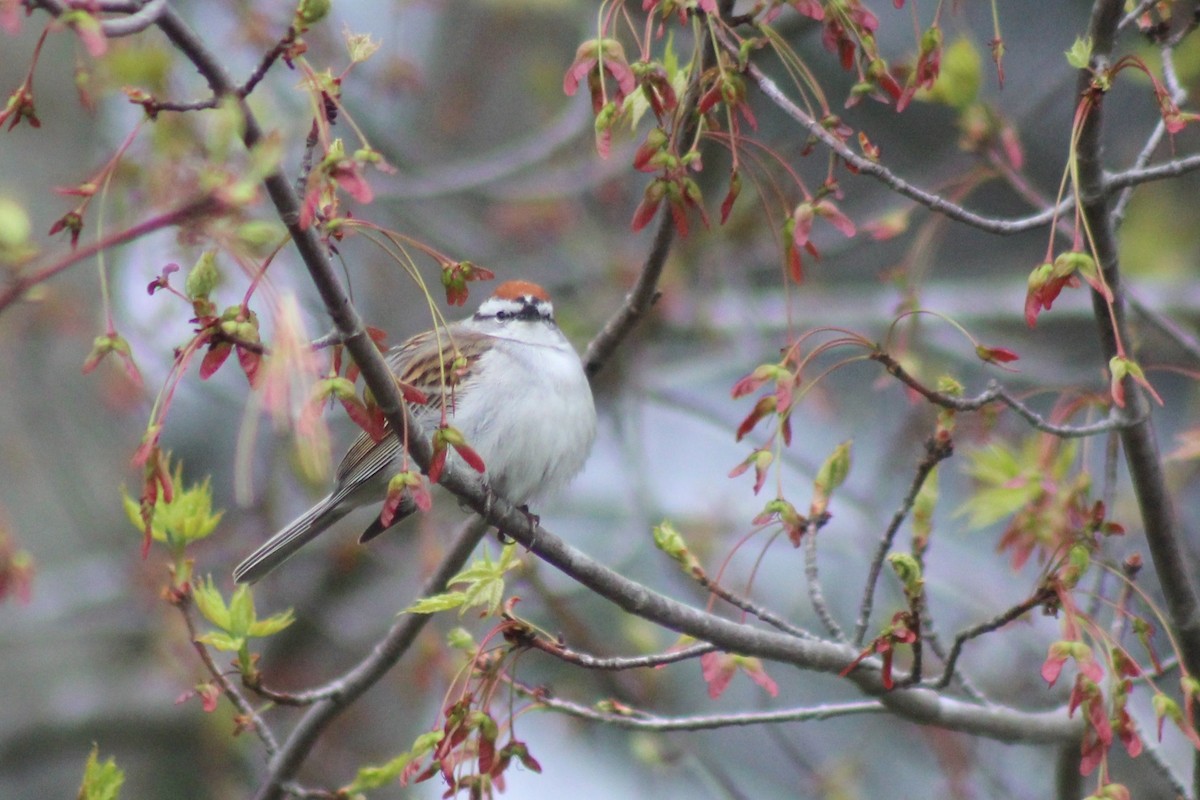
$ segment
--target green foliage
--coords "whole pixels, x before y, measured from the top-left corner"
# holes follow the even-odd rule
[[[364,767],[359,770],[353,782],[340,791],[349,794],[379,788],[400,779],[410,764],[416,764],[442,741],[444,734],[440,729],[421,734],[415,741],[412,748],[381,765]]]
[[[98,757],[98,746],[94,744],[85,766],[84,775],[78,793],[78,800],[117,800],[121,788],[125,779],[124,771],[117,766],[114,757],[101,762]]]
[[[496,614],[503,599],[505,588],[504,574],[521,564],[516,558],[516,545],[511,543],[503,547],[499,560],[493,561],[488,549],[484,548],[482,558],[478,559],[448,581],[449,587],[465,583],[466,589],[447,592],[423,598],[404,609],[401,613],[429,614],[458,608],[460,616],[473,607],[482,607],[486,616]]]
[[[35,251],[30,241],[32,226],[27,213],[23,207],[11,199],[0,197],[0,264],[15,264],[32,255]]]
[[[1061,443],[1057,454],[1049,465],[1041,465],[1038,452],[1042,445],[1040,435],[1026,440],[1019,452],[1006,444],[996,442],[967,454],[967,473],[980,484],[975,494],[958,509],[957,514],[967,516],[969,526],[974,529],[985,527],[1012,515],[1034,502],[1044,491],[1043,480],[1061,481],[1066,478],[1075,459],[1076,447],[1072,442]]]
[[[155,540],[166,544],[174,550],[211,535],[223,517],[223,511],[213,512],[210,477],[182,491],[182,465],[177,463],[172,476],[172,483],[175,488],[168,498],[163,487],[159,485],[150,523],[151,536]],[[140,534],[145,530],[141,505],[122,488],[123,506],[130,521]]]
[[[1084,69],[1088,67],[1090,62],[1093,44],[1090,37],[1077,37],[1071,48],[1066,53],[1068,63],[1075,69]]]
[[[697,559],[690,551],[681,533],[669,521],[665,521],[654,527],[652,532],[655,546],[678,563],[685,572],[694,573],[701,569],[700,565]]]
[[[943,51],[940,73],[932,88],[917,93],[918,99],[940,103],[961,111],[976,101],[982,82],[982,57],[972,41],[965,37],[959,37]]]
[[[263,619],[258,619],[250,589],[246,584],[239,585],[227,605],[219,590],[214,585],[210,576],[206,582],[197,584],[192,591],[195,603],[203,616],[219,630],[198,637],[198,641],[224,651],[237,652],[239,667],[244,674],[251,674],[254,669],[248,646],[248,639],[271,636],[289,626],[295,620],[291,609]]]

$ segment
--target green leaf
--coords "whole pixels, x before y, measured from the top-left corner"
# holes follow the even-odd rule
[[[222,651],[235,652],[239,651],[245,644],[245,637],[237,636],[232,636],[224,632],[218,631],[213,631],[197,637],[196,641],[206,644]]]
[[[98,758],[98,746],[94,744],[86,763],[84,775],[78,794],[78,800],[117,800],[120,790],[125,778],[123,770],[119,768],[112,757],[101,763]]]
[[[400,613],[406,613],[429,614],[461,607],[467,598],[464,592],[452,591],[419,599]]]
[[[154,540],[173,545],[183,545],[208,536],[214,531],[223,516],[223,512],[212,513],[212,494],[209,478],[184,490],[182,480],[182,465],[177,463],[172,473],[171,481],[175,488],[172,500],[166,501],[160,484],[151,519],[151,535]],[[145,532],[139,502],[122,489],[122,503],[131,523],[140,535]]]
[[[368,766],[360,768],[353,782],[342,790],[346,794],[379,788],[398,779],[408,765],[414,759],[412,753],[406,752],[399,755],[382,765],[374,766]]]
[[[248,584],[240,584],[233,594],[229,604],[230,625],[225,629],[235,635],[243,637],[248,634],[256,616],[251,593]]]
[[[275,634],[291,625],[294,621],[294,615],[292,609],[288,609],[262,620],[256,620],[249,626],[248,637],[265,637]]]
[[[923,579],[920,564],[911,554],[898,552],[888,555],[887,560],[904,586],[905,592],[910,599],[919,597],[923,588]]]
[[[229,611],[220,593],[213,584],[211,575],[206,582],[198,583],[193,587],[193,599],[204,618],[222,630],[228,630],[230,626],[230,616]]]
[[[1073,45],[1066,53],[1068,62],[1074,69],[1084,69],[1088,67],[1090,63],[1093,44],[1090,37],[1077,37]]]
[[[505,546],[498,561],[493,561],[489,551],[485,549],[482,556],[449,581],[449,585],[466,584],[466,588],[462,591],[463,603],[460,614],[473,607],[485,606],[487,614],[494,614],[499,607],[503,599],[505,588],[504,574],[520,564],[516,556],[516,544],[510,544]]]
[[[977,98],[982,80],[982,57],[972,41],[965,37],[959,37],[944,50],[937,80],[930,89],[919,92],[918,97],[941,103],[961,111],[971,105]]]

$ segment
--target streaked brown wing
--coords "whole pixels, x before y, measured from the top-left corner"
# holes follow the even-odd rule
[[[442,391],[443,382],[451,389],[462,386],[452,367],[457,353],[465,357],[469,368],[482,354],[481,344],[488,339],[487,335],[468,330],[455,331],[452,344],[450,334],[442,328],[440,337],[432,330],[412,337],[388,352],[385,357],[390,369],[404,382],[423,392],[428,399],[425,409],[437,409],[443,396],[451,396]],[[390,434],[377,443],[365,432],[356,438],[338,466],[335,476],[339,493],[345,495],[376,477],[400,451],[399,437]],[[428,416],[415,409],[417,418]]]

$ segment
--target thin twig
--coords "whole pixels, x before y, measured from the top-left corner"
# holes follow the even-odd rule
[[[817,559],[817,534],[819,526],[816,521],[810,521],[804,534],[805,544],[805,572],[810,603],[819,620],[831,636],[839,642],[846,642],[846,636],[832,615],[826,602],[820,580]]]
[[[926,452],[919,464],[908,492],[893,516],[879,543],[871,563],[861,603],[853,641],[855,647],[862,646],[868,626],[873,604],[874,595],[883,563],[891,549],[895,537],[901,525],[911,510],[926,480],[939,463],[952,455],[953,449],[950,441],[941,441],[932,437],[926,442]]]
[[[1135,171],[1144,169],[1160,145],[1166,133],[1166,123],[1160,117],[1145,144],[1135,159],[1131,169]],[[1170,48],[1163,47],[1160,52],[1163,65],[1164,78],[1173,102],[1180,104],[1186,99],[1187,93],[1180,85],[1174,69],[1173,52]],[[1110,217],[1114,228],[1119,228],[1124,220],[1128,205],[1132,198],[1134,189],[1138,184],[1131,183],[1121,189],[1115,201]],[[1105,182],[1106,187],[1110,190],[1116,185],[1110,176]]]
[[[530,635],[520,639],[519,644],[548,654],[561,660],[587,669],[605,671],[620,671],[641,668],[653,668],[692,659],[716,650],[712,644],[697,644],[679,650],[633,657],[599,657],[571,649],[557,642],[549,641],[538,635]]]
[[[895,192],[949,218],[991,233],[1007,235],[1044,227],[1059,215],[1073,207],[1075,201],[1069,198],[1052,207],[1026,217],[1007,219],[982,216],[950,201],[942,196],[922,189],[901,178],[885,166],[856,152],[819,122],[798,106],[767,76],[755,64],[749,64],[745,72],[769,100],[858,172],[873,177]],[[737,44],[724,39],[723,44],[735,56],[738,52]]]
[[[730,714],[700,715],[670,718],[632,710],[627,713],[615,713],[599,711],[592,707],[553,697],[543,690],[509,678],[508,683],[519,693],[531,699],[540,706],[562,712],[575,717],[604,723],[623,728],[654,731],[707,730],[774,723],[807,722],[854,715],[886,712],[886,707],[877,700],[860,701],[766,712],[753,712]]]
[[[781,631],[803,638],[816,638],[813,634],[796,625],[787,621],[768,609],[741,595],[730,590],[709,578],[706,574],[692,575],[701,587],[734,606],[756,617],[764,622]]]
[[[922,633],[923,639],[933,653],[944,665],[948,661],[946,649],[938,632],[934,621],[926,607],[923,621],[924,629]],[[966,696],[980,703],[986,703],[990,702],[984,693],[965,675],[961,669],[957,669],[952,677]]]
[[[225,695],[241,715],[252,723],[248,725],[263,743],[268,755],[273,756],[278,752],[279,746],[271,729],[253,706],[214,661],[206,645],[199,641],[195,624],[191,610],[192,600],[190,595],[184,595],[175,603],[184,619],[189,639],[204,666]]]
[[[265,53],[258,64],[244,83],[234,89],[232,94],[241,99],[247,98],[254,90],[277,60],[292,47],[296,39],[296,30],[290,26],[287,31],[270,50]],[[187,102],[148,100],[143,103],[148,113],[155,114],[160,111],[187,112],[215,108],[219,102],[219,97],[215,95],[206,99]]]
[[[963,398],[930,389],[905,370],[903,366],[886,352],[878,351],[871,354],[870,358],[880,363],[895,377],[931,402],[948,409],[959,411],[975,411],[993,403],[1002,403],[1014,411],[1035,429],[1062,438],[1082,438],[1116,430],[1128,429],[1145,421],[1148,410],[1143,408],[1140,415],[1133,415],[1114,405],[1105,419],[1082,425],[1055,424],[1048,421],[1010,393],[995,381],[990,381],[985,391],[971,398]]]
[[[178,207],[99,240],[78,248],[59,260],[34,272],[25,274],[8,283],[0,293],[0,313],[22,297],[29,289],[46,281],[74,265],[101,252],[137,239],[161,229],[182,224],[199,217],[218,212],[223,208],[222,204],[210,194],[205,194]]]
[[[1124,16],[1118,24],[1118,31],[1135,22],[1138,17],[1146,13],[1157,4],[1160,0],[1141,0],[1138,6]]]
[[[954,676],[956,665],[966,642],[985,634],[998,630],[1033,609],[1054,598],[1055,594],[1051,588],[1041,588],[1031,596],[992,619],[960,632],[955,638],[949,654],[945,659],[945,667],[942,676],[933,686],[938,689],[946,688]]]
[[[1195,336],[1164,313],[1160,312],[1143,302],[1130,290],[1126,289],[1125,298],[1131,308],[1135,311],[1149,324],[1169,339],[1195,361],[1200,361],[1200,341]]]
[[[658,285],[674,240],[675,228],[672,211],[667,203],[660,212],[652,245],[634,286],[626,296],[620,308],[613,314],[600,331],[590,342],[583,356],[584,371],[590,378],[598,372],[659,297]],[[680,141],[689,142],[694,139],[700,121],[696,109],[699,101],[700,79],[716,62],[717,53],[711,41],[705,39],[698,68],[694,70],[684,101],[680,106],[676,118],[684,121],[679,137]],[[732,12],[733,0],[720,0],[720,14],[724,17]]]

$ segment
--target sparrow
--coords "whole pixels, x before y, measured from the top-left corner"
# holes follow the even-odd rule
[[[388,365],[398,380],[418,390],[427,400],[409,407],[423,435],[429,436],[443,420],[458,429],[483,462],[489,487],[516,505],[563,486],[583,468],[595,436],[596,417],[592,393],[578,353],[556,325],[551,300],[542,286],[526,281],[501,283],[470,318],[415,335],[385,354]],[[336,471],[334,487],[330,494],[274,535],[235,568],[233,575],[237,583],[254,583],[355,508],[384,501],[390,478],[402,468],[404,455],[400,439],[391,431],[378,442],[364,432],[354,441]],[[378,517],[359,538],[362,543],[372,539],[417,510],[413,498],[405,496],[386,528]]]

